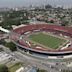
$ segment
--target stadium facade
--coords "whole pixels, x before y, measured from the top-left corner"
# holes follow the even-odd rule
[[[29,34],[32,34],[32,32],[37,32],[44,31],[58,35],[60,35],[66,38],[71,40],[72,36],[72,27],[67,27],[55,25],[41,24],[37,24],[33,25],[29,25],[21,27],[15,29],[10,33],[10,37],[13,42],[17,45],[17,47],[23,51],[29,51],[27,52],[38,54],[50,56],[58,56],[71,55],[72,53],[72,46],[70,43],[69,47],[68,47],[64,49],[52,50],[53,49],[49,50],[51,49],[48,50],[47,48],[47,50],[43,48],[38,48],[34,47],[36,48],[31,48],[31,46],[32,42],[31,44],[28,40],[27,42],[26,36]]]

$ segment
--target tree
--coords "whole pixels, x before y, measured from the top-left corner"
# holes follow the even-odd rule
[[[9,68],[5,65],[0,65],[0,72],[9,72],[8,69]]]
[[[54,23],[54,20],[51,20],[48,22],[53,23]]]
[[[61,24],[61,26],[67,26],[68,25],[68,21],[63,20]]]
[[[47,72],[47,71],[42,69],[38,69],[37,72]]]
[[[16,45],[12,42],[8,42],[10,43],[6,43],[5,46],[9,48],[10,48],[11,51],[16,51],[17,50]]]

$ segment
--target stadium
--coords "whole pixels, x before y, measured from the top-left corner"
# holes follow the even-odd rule
[[[72,39],[71,41],[72,37],[72,27],[67,27],[55,25],[43,24],[36,24],[34,25],[30,25],[24,26],[17,28],[12,31],[11,31],[10,35],[10,39],[16,44],[19,49],[25,52],[29,52],[31,54],[36,54],[50,56],[60,56],[71,55],[72,53]]]

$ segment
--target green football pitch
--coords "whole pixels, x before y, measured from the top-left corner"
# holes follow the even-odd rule
[[[29,36],[30,40],[34,41],[33,42],[41,44],[49,48],[56,49],[65,42],[66,42],[66,40],[56,37],[42,33],[37,33],[39,34],[33,34]]]

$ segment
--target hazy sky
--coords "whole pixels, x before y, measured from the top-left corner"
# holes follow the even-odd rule
[[[0,0],[0,7],[11,7],[24,6],[28,6],[32,4],[35,5],[47,4],[48,3],[54,5],[68,5],[66,6],[70,5],[68,6],[72,5],[72,0]]]

